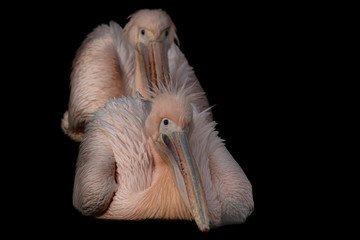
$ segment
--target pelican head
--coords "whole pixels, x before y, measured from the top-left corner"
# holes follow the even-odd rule
[[[169,71],[167,54],[169,48],[174,41],[174,39],[177,39],[175,26],[167,13],[161,10],[154,10],[144,9],[136,12],[130,16],[130,20],[124,28],[124,33],[123,35],[125,39],[136,51],[137,58],[136,60],[139,67],[144,89],[149,89],[149,82],[157,86],[159,81],[164,83],[169,77]],[[147,95],[144,91],[141,93]]]
[[[145,125],[147,134],[151,139],[159,156],[166,162],[170,169],[173,179],[182,198],[192,215],[200,230],[205,231],[209,231],[209,224],[208,211],[203,188],[198,169],[197,164],[191,152],[188,141],[192,119],[192,108],[191,104],[187,102],[185,96],[177,95],[172,95],[162,94],[153,99],[152,109],[146,121]]]

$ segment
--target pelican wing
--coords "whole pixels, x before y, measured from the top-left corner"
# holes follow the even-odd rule
[[[106,142],[106,136],[100,129],[95,127],[94,123],[93,126],[85,136],[84,140],[81,144],[77,161],[73,192],[73,206],[84,215],[89,216],[97,216],[104,212],[110,203],[117,188],[117,184],[115,180],[115,172],[116,166],[114,157],[112,153],[111,146],[107,140]]]
[[[213,224],[218,226],[222,225],[239,223],[244,222],[246,218],[250,215],[254,207],[251,184],[243,170],[227,149],[222,139],[218,136],[218,132],[215,129],[216,122],[213,121],[209,122],[208,119],[210,113],[206,111],[199,112],[196,108],[193,112],[193,126],[190,135],[189,141],[194,158],[198,160],[199,169],[208,205],[210,219]]]
[[[151,184],[152,175],[145,173],[152,169],[152,165],[149,147],[146,141],[146,136],[143,127],[150,106],[147,101],[139,98],[124,97],[117,99],[112,99],[101,108],[93,114],[85,128],[84,140],[81,143],[76,168],[73,196],[73,205],[83,214],[89,216],[99,216],[107,209],[111,203],[113,198],[117,191],[127,192],[137,190],[143,190]],[[140,183],[138,175],[139,171],[144,173],[144,177]]]
[[[83,136],[83,130],[85,125],[91,114],[106,103],[109,98],[118,97],[122,95],[124,86],[119,59],[117,52],[119,49],[115,46],[120,38],[122,28],[113,21],[110,26],[104,24],[99,26],[92,32],[86,38],[77,52],[73,64],[73,70],[71,74],[71,90],[69,102],[69,109],[65,113],[62,122],[62,128],[66,134],[70,136],[73,140],[80,141]]]

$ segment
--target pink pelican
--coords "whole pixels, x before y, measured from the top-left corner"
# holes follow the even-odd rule
[[[77,52],[73,64],[73,70],[71,74],[71,89],[68,109],[65,113],[61,123],[63,131],[75,141],[80,141],[83,137],[83,129],[92,113],[96,111],[112,98],[124,95],[134,97],[137,91],[147,98],[147,92],[152,84],[156,86],[161,82],[163,83],[169,79],[175,79],[182,84],[178,85],[194,86],[191,92],[204,92],[187,60],[174,42],[177,38],[175,26],[170,17],[162,10],[140,10],[130,16],[130,20],[123,29],[116,22],[110,22],[110,25],[101,25],[88,35]],[[208,108],[209,104],[204,94],[193,103],[203,110]],[[186,70],[187,75],[181,78],[175,75],[180,71]]]
[[[252,186],[241,168],[228,151],[215,130],[216,123],[209,120],[210,110],[201,110],[193,103],[202,93],[191,93],[191,88],[168,86],[166,90],[148,92],[149,100],[145,99],[139,94],[134,98],[129,96],[111,100],[91,116],[85,130],[84,138],[81,143],[77,161],[73,195],[73,205],[84,215],[107,219],[124,219],[128,220],[149,219],[177,219],[194,220],[201,231],[208,231],[211,227],[244,222],[253,209]]]

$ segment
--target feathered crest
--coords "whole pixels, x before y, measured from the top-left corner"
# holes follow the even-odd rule
[[[167,94],[177,96],[182,96],[187,99],[188,99],[189,103],[193,103],[195,99],[203,97],[206,94],[203,92],[194,92],[193,89],[196,86],[197,82],[191,81],[187,81],[188,79],[184,81],[179,81],[179,79],[171,79],[167,78],[163,81],[164,82],[160,81],[156,84],[153,82],[149,82],[149,88],[146,92],[150,99],[152,99],[160,95]],[[186,74],[185,72],[182,74]]]

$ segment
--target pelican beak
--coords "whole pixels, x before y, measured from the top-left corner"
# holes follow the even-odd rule
[[[169,165],[176,182],[179,192],[190,211],[197,225],[201,231],[210,231],[207,206],[203,188],[197,165],[190,151],[186,132],[174,132],[170,134],[162,134],[162,139],[165,144],[172,154],[173,158],[169,158]]]
[[[141,55],[142,59],[141,63],[142,67],[142,74],[145,82],[145,86],[150,87],[154,85],[158,88],[160,82],[166,86],[166,83],[169,78],[169,71],[167,54],[167,50],[166,44],[160,41],[152,41],[147,44],[139,43],[139,48]]]

